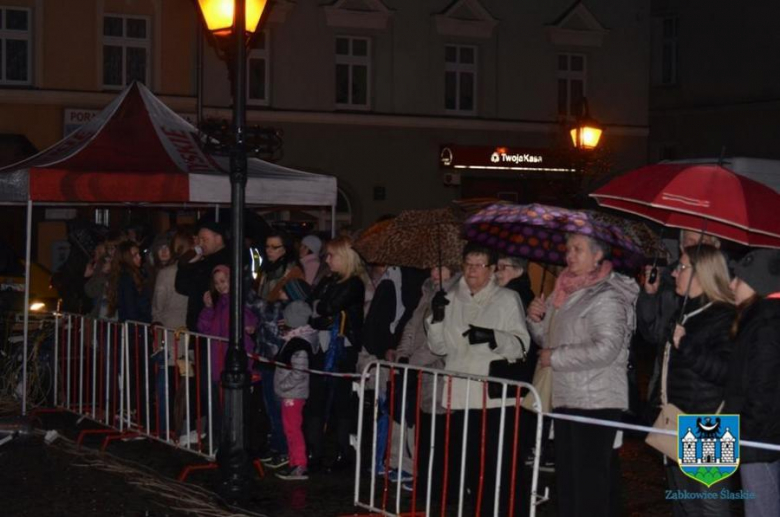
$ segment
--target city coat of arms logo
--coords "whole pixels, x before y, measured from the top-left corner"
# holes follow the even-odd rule
[[[731,476],[739,468],[739,415],[694,415],[680,414],[678,418],[678,430],[677,434],[678,448],[678,462],[681,469],[685,474],[709,487]]]

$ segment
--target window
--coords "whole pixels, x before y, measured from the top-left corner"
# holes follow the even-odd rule
[[[678,17],[667,17],[662,19],[662,38],[661,61],[661,84],[666,85],[673,85],[677,83],[678,47]]]
[[[136,80],[148,84],[149,80],[150,30],[149,17],[116,15],[104,15],[103,26],[103,84],[105,88],[122,88]]]
[[[564,116],[577,116],[582,99],[586,94],[586,56],[579,54],[559,54],[557,67],[558,89],[558,114]]]
[[[30,49],[31,35],[31,13],[29,9],[18,8],[0,7],[0,84],[7,85],[29,85],[31,81],[31,53]]]
[[[477,58],[477,48],[473,46],[457,45],[446,45],[445,50],[445,111],[461,114],[474,114],[476,110]]]
[[[354,109],[368,109],[370,96],[370,40],[366,38],[344,37],[337,37],[335,52],[336,63],[335,76],[335,98],[337,108]]]
[[[269,87],[270,83],[269,72],[269,39],[266,31],[261,31],[255,37],[252,44],[253,45],[248,54],[247,81],[248,103],[256,105],[269,105]]]

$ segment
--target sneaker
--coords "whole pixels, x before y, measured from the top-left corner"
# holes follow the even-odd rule
[[[383,476],[386,474],[386,470],[384,466],[385,465],[377,465],[375,475],[378,476]]]
[[[267,468],[276,469],[288,465],[289,459],[287,455],[275,455],[271,460],[266,462],[262,462],[264,466],[269,467]]]
[[[302,466],[289,466],[282,469],[276,473],[276,477],[285,480],[308,480],[308,472],[306,467]]]
[[[413,480],[413,476],[411,473],[404,471],[401,472],[399,477],[399,473],[398,469],[391,469],[389,473],[389,480],[394,483],[397,482],[410,482]]]
[[[271,461],[274,457],[278,455],[278,453],[277,453],[271,449],[260,454],[259,453],[258,459],[264,464]]]
[[[413,486],[412,482],[403,482],[401,485],[402,490],[406,491],[407,492],[413,492],[414,487]]]

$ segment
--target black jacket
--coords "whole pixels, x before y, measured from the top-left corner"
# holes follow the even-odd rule
[[[735,346],[729,368],[726,390],[724,413],[740,413],[740,438],[747,440],[780,444],[780,300],[761,299],[745,310],[741,318]],[[741,460],[745,462],[772,462],[780,459],[780,453],[776,452],[748,447],[742,447],[741,452]]]
[[[380,359],[384,360],[386,351],[396,347],[395,336],[390,327],[396,316],[396,291],[393,281],[386,279],[379,282],[366,315],[362,334],[364,347],[366,351]]]
[[[659,271],[659,288],[656,294],[649,294],[642,288],[636,303],[637,316],[637,331],[645,341],[656,346],[662,350],[667,340],[671,338],[675,323],[675,315],[678,314],[682,298],[676,294],[676,281],[671,275],[672,268],[676,263]]]
[[[136,287],[131,273],[124,271],[119,276],[117,287],[117,317],[119,322],[130,321],[134,321],[147,323],[151,323],[151,302],[145,290],[139,291]]]
[[[506,288],[517,292],[521,299],[523,305],[523,309],[526,310],[535,296],[532,289],[530,279],[526,271],[520,276],[507,283]]]
[[[186,319],[187,327],[190,331],[197,332],[197,324],[199,315],[203,307],[203,294],[210,289],[213,268],[219,265],[230,266],[230,252],[227,246],[221,250],[194,263],[179,262],[175,283],[175,288],[178,293],[188,297],[187,315]]]
[[[362,345],[363,309],[365,297],[365,287],[362,280],[358,277],[354,276],[343,282],[339,282],[339,277],[334,274],[322,280],[310,297],[315,310],[315,315],[313,319],[314,327],[320,330],[329,330],[340,311],[345,311],[347,320],[346,319],[344,334],[357,352]]]
[[[714,413],[723,400],[731,352],[733,348],[729,333],[736,314],[734,306],[722,303],[713,303],[709,308],[687,320],[685,326],[686,333],[680,342],[679,348],[671,347],[668,376],[668,397],[670,402],[686,413]],[[686,308],[686,313],[690,313],[702,306],[700,299],[691,299]],[[662,354],[659,360],[663,360]]]

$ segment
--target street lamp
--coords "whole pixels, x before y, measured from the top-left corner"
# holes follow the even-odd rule
[[[245,420],[245,404],[248,386],[247,359],[243,345],[244,324],[243,319],[243,224],[247,175],[247,157],[244,145],[246,113],[246,54],[251,38],[257,29],[267,4],[267,0],[197,0],[206,27],[212,36],[218,52],[227,62],[233,89],[233,117],[234,145],[230,153],[231,207],[231,280],[229,344],[221,379],[224,396],[221,436],[217,459],[222,475],[221,491],[230,500],[240,499],[245,493],[249,461],[246,449]]]
[[[587,151],[595,149],[598,146],[603,130],[600,124],[590,117],[589,109],[587,99],[583,97],[580,103],[580,112],[578,113],[575,125],[570,131],[572,142],[575,148],[582,151]]]

